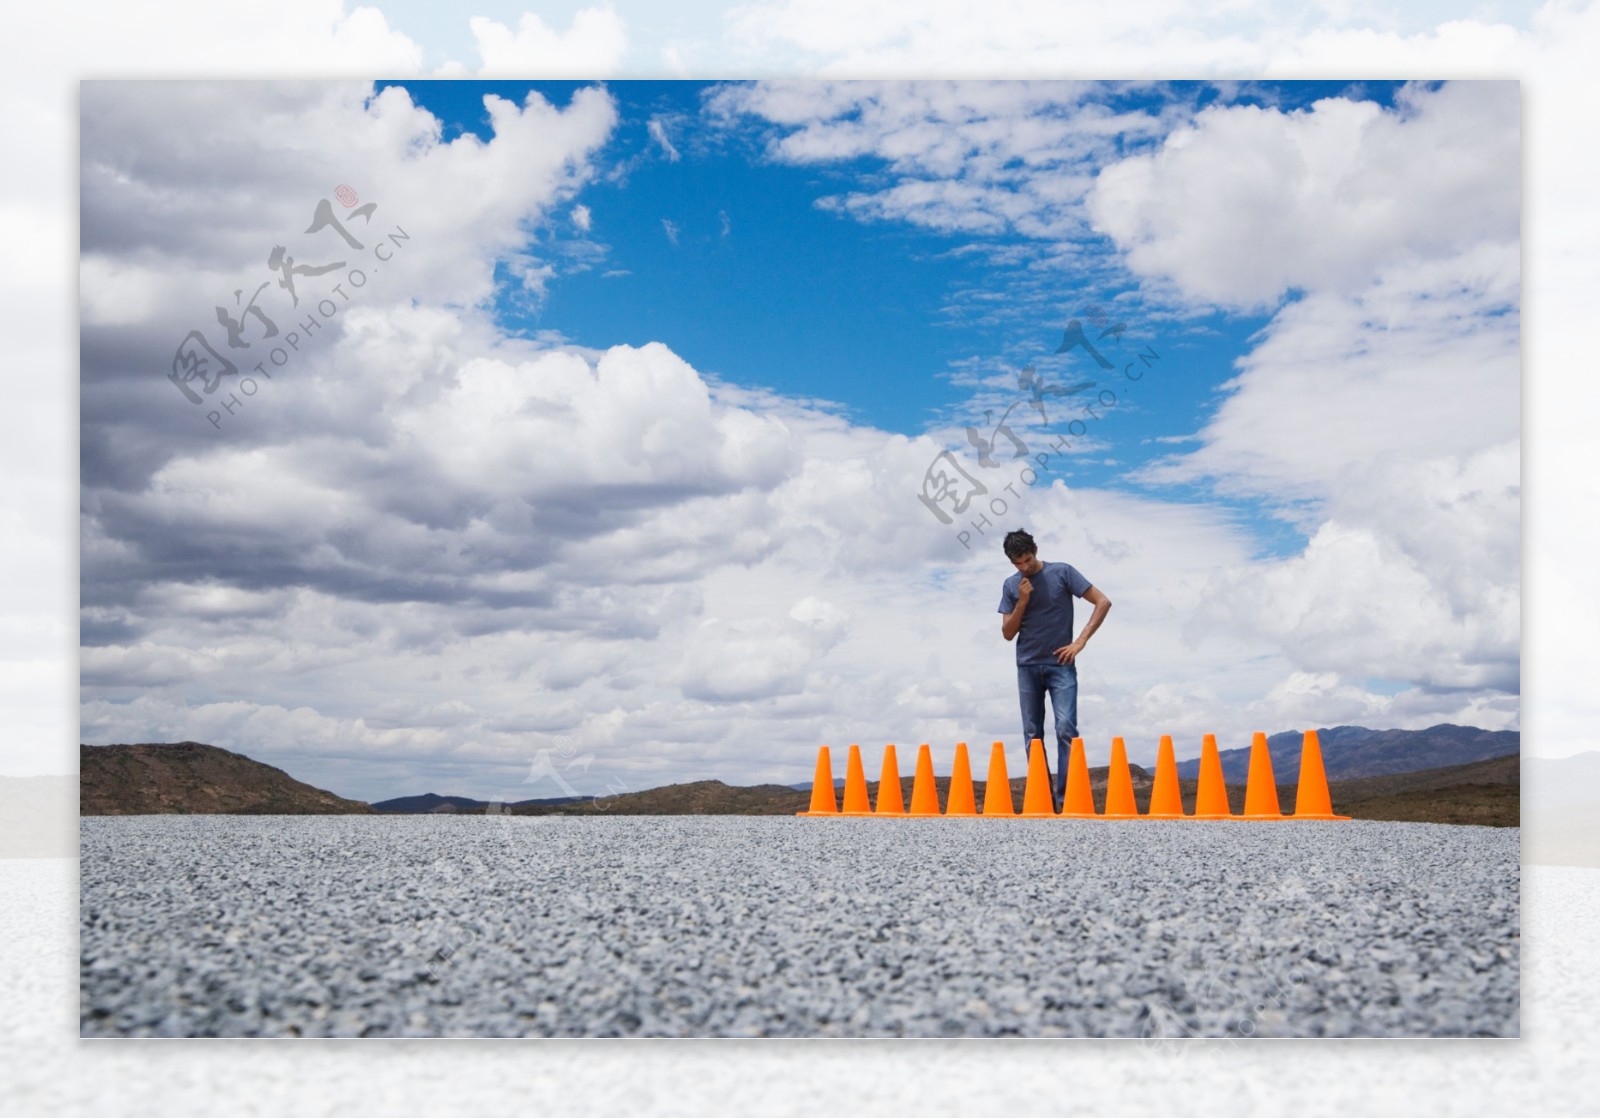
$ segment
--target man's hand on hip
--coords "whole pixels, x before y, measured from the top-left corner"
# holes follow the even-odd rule
[[[1058,648],[1054,652],[1059,665],[1074,664],[1076,656],[1080,654],[1084,646],[1078,641]]]

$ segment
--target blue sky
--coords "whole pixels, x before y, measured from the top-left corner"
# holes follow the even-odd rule
[[[576,229],[567,215],[551,215],[531,239],[557,269],[542,297],[531,301],[518,278],[502,268],[496,320],[510,333],[553,331],[583,347],[663,341],[707,376],[835,403],[855,422],[910,436],[971,424],[985,430],[983,412],[958,374],[975,369],[1016,371],[1032,362],[1058,385],[1084,383],[1099,372],[1085,352],[1056,355],[1066,321],[1099,303],[1128,327],[1116,348],[1124,356],[1152,348],[1161,356],[1160,374],[1137,386],[1118,385],[1119,402],[1092,429],[1105,454],[1051,465],[1048,473],[1073,485],[1142,488],[1127,474],[1203,426],[1222,399],[1219,389],[1267,313],[1146,310],[1137,279],[1117,269],[1117,247],[1103,234],[1081,238],[1093,264],[1050,278],[1048,289],[987,253],[969,253],[974,237],[892,221],[861,222],[817,204],[853,184],[885,175],[884,159],[864,157],[799,167],[772,159],[765,148],[766,129],[711,120],[705,100],[720,84],[688,81],[611,83],[622,119],[600,156],[598,178],[573,199],[592,214],[591,230]],[[1177,101],[1197,109],[1220,101],[1298,111],[1325,97],[1347,97],[1391,107],[1399,82],[1262,82],[1236,90],[1196,81],[1105,92],[1105,103],[1152,114]],[[395,82],[438,118],[446,141],[467,133],[491,139],[486,92],[520,103],[531,91],[561,106],[586,82]],[[1305,545],[1305,531],[1274,515],[1275,502],[1227,498],[1197,484],[1159,487],[1170,499],[1214,502],[1250,530],[1260,555],[1287,555]],[[1038,252],[1040,241],[1010,231],[981,241],[989,249]],[[1152,145],[1147,136],[1116,137],[1115,150],[1132,153]],[[1034,310],[1007,310],[1019,285]],[[659,122],[676,159],[650,134],[651,121]],[[1059,434],[1075,407],[1038,431]]]

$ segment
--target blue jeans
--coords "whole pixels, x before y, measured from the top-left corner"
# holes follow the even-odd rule
[[[1078,683],[1076,665],[1042,664],[1018,665],[1018,682],[1024,739],[1024,759],[1028,757],[1033,739],[1046,740],[1043,731],[1045,696],[1048,691],[1053,712],[1057,744],[1057,762],[1050,782],[1055,810],[1060,812],[1072,739],[1077,736],[1077,699]],[[1046,741],[1046,757],[1048,766],[1048,745]]]

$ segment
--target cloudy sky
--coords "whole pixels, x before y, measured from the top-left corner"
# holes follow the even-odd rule
[[[363,800],[428,790],[510,798],[637,788],[714,776],[733,783],[806,779],[818,744],[1017,741],[1015,670],[997,615],[1004,530],[1026,525],[1049,558],[1075,563],[1117,606],[1081,662],[1081,723],[1096,758],[1119,733],[1143,762],[1164,732],[1193,754],[1204,731],[1243,743],[1251,731],[1340,724],[1520,728],[1520,91],[1516,82],[1154,84],[786,80],[755,83],[310,81],[86,83],[81,91],[81,724],[83,742],[199,740],[241,751]],[[924,501],[932,468],[983,494]],[[1090,345],[1059,350],[1073,320]]]

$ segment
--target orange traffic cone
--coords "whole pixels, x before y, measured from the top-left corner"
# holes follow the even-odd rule
[[[1156,772],[1148,810],[1146,814],[1147,818],[1181,818],[1184,814],[1172,740],[1170,735],[1162,735],[1160,742]]]
[[[1203,740],[1203,745],[1195,807],[1193,819],[1224,819],[1232,817],[1227,795],[1224,777],[1214,734],[1205,734]]]
[[[957,745],[945,810],[945,816],[976,816],[975,798],[966,743],[960,741]]]
[[[1256,819],[1282,819],[1266,735],[1258,730],[1253,736],[1243,818]]]
[[[858,744],[851,744],[849,751],[847,765],[847,775],[841,811],[842,816],[865,816],[871,814],[871,806]]]
[[[1094,818],[1096,815],[1084,744],[1080,736],[1072,741],[1061,816],[1065,818]]]
[[[892,743],[885,746],[885,751],[878,792],[875,814],[900,816],[905,814],[903,798],[897,764],[895,747]]]
[[[1050,777],[1041,739],[1034,738],[1030,745],[1028,770],[1024,793],[1024,802],[1020,816],[1034,818],[1053,818],[1055,814],[1052,793],[1050,787]]]
[[[807,811],[796,813],[800,816],[837,815],[838,811],[832,773],[829,746],[823,745],[819,750],[811,794],[810,806]]]
[[[1333,814],[1318,733],[1315,729],[1304,732],[1295,809],[1293,818],[1302,819],[1344,820],[1351,818]]]
[[[1103,815],[1107,818],[1136,818],[1138,814],[1123,737],[1113,737],[1112,749]]]
[[[915,772],[909,815],[916,816],[936,816],[940,815],[937,791],[929,744],[921,744]]]
[[[986,785],[982,815],[988,817],[1010,817],[1015,815],[1014,807],[1006,765],[1003,742],[994,742],[992,749]]]

